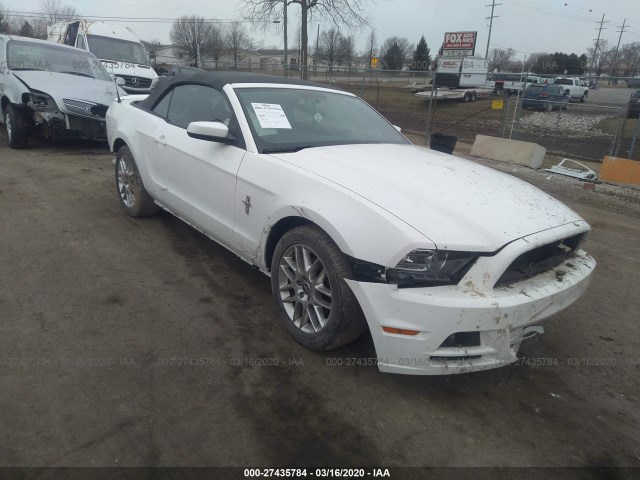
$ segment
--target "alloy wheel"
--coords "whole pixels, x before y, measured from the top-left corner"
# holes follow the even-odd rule
[[[7,112],[5,116],[5,123],[7,132],[7,136],[10,143],[11,142],[12,134],[12,127],[10,118],[10,114]]]
[[[137,180],[137,174],[133,166],[131,161],[127,155],[122,155],[118,161],[118,169],[117,174],[118,190],[122,201],[125,206],[129,208],[133,206],[135,202],[135,194],[134,190]]]
[[[328,321],[331,311],[331,286],[327,270],[317,254],[308,245],[296,244],[289,247],[283,254],[280,259],[277,277],[281,301],[285,311],[293,324],[302,331],[306,333],[317,333],[322,330]]]

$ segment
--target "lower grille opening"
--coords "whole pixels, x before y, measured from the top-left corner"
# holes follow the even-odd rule
[[[477,331],[472,331],[470,332],[458,332],[453,334],[446,338],[439,348],[460,348],[477,346],[481,346],[480,339],[480,333]]]
[[[524,253],[514,260],[497,282],[495,286],[502,286],[522,280],[530,278],[554,268],[573,255],[583,242],[586,234],[582,233],[577,235],[545,245],[536,248]]]
[[[445,363],[453,361],[458,361],[479,359],[483,356],[479,355],[469,355],[467,356],[455,356],[450,357],[432,356],[429,357],[430,360],[437,363]]]

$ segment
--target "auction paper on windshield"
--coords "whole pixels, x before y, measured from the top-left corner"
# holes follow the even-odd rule
[[[254,103],[251,104],[260,124],[261,128],[288,129],[292,128],[280,104]]]

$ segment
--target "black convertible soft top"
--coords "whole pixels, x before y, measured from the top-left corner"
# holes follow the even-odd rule
[[[327,85],[291,78],[262,74],[239,72],[222,71],[218,72],[200,72],[191,74],[162,77],[146,99],[138,102],[138,106],[147,109],[151,109],[158,99],[163,96],[164,92],[176,84],[185,83],[194,83],[209,86],[217,90],[221,90],[227,84],[257,83],[276,84],[299,85],[327,88],[333,88]]]

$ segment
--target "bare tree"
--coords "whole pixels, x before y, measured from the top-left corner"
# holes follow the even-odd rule
[[[496,71],[500,72],[504,70],[512,59],[515,54],[515,50],[511,48],[506,49],[498,48],[494,48],[491,52],[489,64],[489,69],[491,72]]]
[[[252,48],[252,40],[245,27],[241,22],[233,22],[228,27],[224,35],[226,47],[230,50],[234,61],[234,68],[237,68],[239,62],[243,60],[245,55],[245,51]]]
[[[383,66],[385,69],[396,70],[401,70],[407,57],[414,48],[405,37],[393,37],[387,38],[381,47],[380,51],[382,58]]]
[[[338,58],[338,63],[345,65],[350,69],[351,69],[354,59],[356,55],[355,48],[355,41],[353,36],[341,36],[339,41]]]
[[[640,42],[633,42],[622,46],[620,52],[620,61],[624,67],[624,76],[633,76],[637,74],[639,68],[640,60]]]
[[[78,13],[74,7],[62,4],[61,0],[41,0],[40,7],[40,11],[47,25],[52,25],[57,22],[72,21],[77,19]]]
[[[603,39],[598,42],[594,42],[594,47],[587,49],[588,57],[592,59],[592,66],[594,73],[595,71],[596,76],[600,76],[605,66],[609,59],[613,54],[614,50],[609,48],[609,44],[608,41]]]
[[[246,17],[252,21],[265,22],[271,22],[276,18],[280,18],[285,1],[290,5],[295,4],[300,6],[301,26],[302,58],[301,56],[302,76],[304,80],[308,78],[307,66],[308,62],[308,25],[312,14],[318,18],[322,18],[332,22],[338,28],[343,26],[351,30],[359,28],[367,24],[366,12],[365,8],[369,0],[242,0]]]
[[[335,27],[327,31],[323,31],[320,36],[319,43],[319,50],[318,54],[320,59],[324,60],[327,64],[331,73],[338,60],[340,55],[340,50],[341,34]]]
[[[201,17],[193,15],[191,16],[183,16],[174,21],[170,33],[170,39],[177,47],[193,58],[196,67],[201,67],[201,55],[207,51],[210,47],[212,42],[212,24]]]
[[[219,60],[223,53],[225,46],[225,40],[224,35],[222,29],[218,25],[212,24],[211,29],[210,41],[206,48],[206,53],[214,60],[215,64],[215,68],[217,68]]]
[[[3,6],[1,4],[0,6],[0,33],[9,33],[11,32],[11,28],[9,19]]]
[[[369,64],[371,67],[372,60],[376,53],[377,45],[377,40],[376,33],[375,29],[371,29],[371,30],[367,38],[367,44],[366,44]]]

